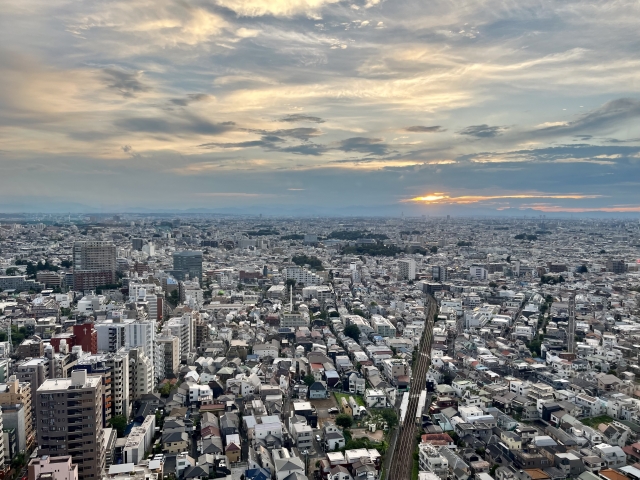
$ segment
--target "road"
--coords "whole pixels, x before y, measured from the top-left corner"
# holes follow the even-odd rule
[[[434,316],[437,310],[437,302],[432,296],[428,297],[429,304],[427,312],[425,329],[419,347],[419,352],[412,376],[410,387],[410,398],[404,424],[399,429],[395,447],[392,453],[393,457],[387,475],[387,480],[410,480],[413,466],[413,453],[416,447],[417,441],[416,437],[419,432],[418,427],[415,422],[417,407],[420,393],[426,386],[426,376],[430,363],[430,357],[433,338]]]

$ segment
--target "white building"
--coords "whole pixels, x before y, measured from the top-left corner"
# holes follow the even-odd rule
[[[313,285],[320,285],[325,283],[325,279],[321,276],[315,273],[305,270],[299,266],[289,266],[284,269],[283,275],[287,280],[292,279],[298,283],[302,283],[306,286]]]
[[[145,458],[145,453],[151,449],[155,432],[155,415],[148,415],[140,426],[134,427],[126,438],[126,443],[123,452],[123,462],[137,464]]]
[[[416,264],[415,260],[411,259],[401,259],[403,260],[398,260],[399,278],[407,280],[415,280],[416,276]]]

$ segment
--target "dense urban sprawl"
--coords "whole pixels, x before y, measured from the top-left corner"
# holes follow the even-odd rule
[[[406,218],[282,218],[131,215],[13,215],[0,219],[0,438],[0,474],[7,478],[86,480],[228,479],[239,480],[392,480],[399,478],[427,480],[640,480],[640,259],[640,225],[637,221],[549,219],[542,216],[516,219]]]

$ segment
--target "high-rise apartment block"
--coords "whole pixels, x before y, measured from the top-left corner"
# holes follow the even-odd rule
[[[436,265],[432,266],[432,280],[442,282],[447,281],[448,277],[447,276],[447,268],[444,266],[443,266]]]
[[[616,259],[608,259],[606,263],[606,268],[608,272],[612,272],[615,274],[622,274],[627,271],[627,267],[626,263],[622,260]]]
[[[173,253],[173,275],[179,280],[184,280],[188,274],[188,279],[202,279],[202,271],[203,255],[202,251],[182,251]]]
[[[164,374],[165,378],[177,377],[180,364],[180,339],[176,336],[172,335],[170,329],[163,329],[162,334],[156,337],[156,341],[164,356]]]
[[[142,251],[143,246],[144,244],[144,240],[141,238],[134,238],[130,241],[132,241],[132,248],[133,250]]]
[[[114,244],[110,242],[98,241],[82,241],[74,243],[73,252],[74,276],[74,290],[79,290],[81,291],[94,289],[99,286],[116,283],[116,248]]]
[[[405,259],[401,260],[398,260],[399,276],[402,279],[411,280],[415,280],[416,276],[416,264],[415,260],[411,259]]]
[[[36,392],[37,436],[40,455],[58,456],[71,455],[74,464],[78,465],[78,480],[101,479],[104,463],[104,436],[102,419],[103,401],[103,388],[101,376],[88,376],[86,370],[74,370],[69,379],[54,379],[45,381]]]

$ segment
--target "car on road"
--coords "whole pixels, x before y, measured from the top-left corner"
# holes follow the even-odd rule
[[[321,443],[322,440],[320,435],[316,435],[315,437],[317,442],[320,443]]]
[[[335,407],[332,407],[327,410],[329,414],[335,414],[339,412],[339,409]]]

